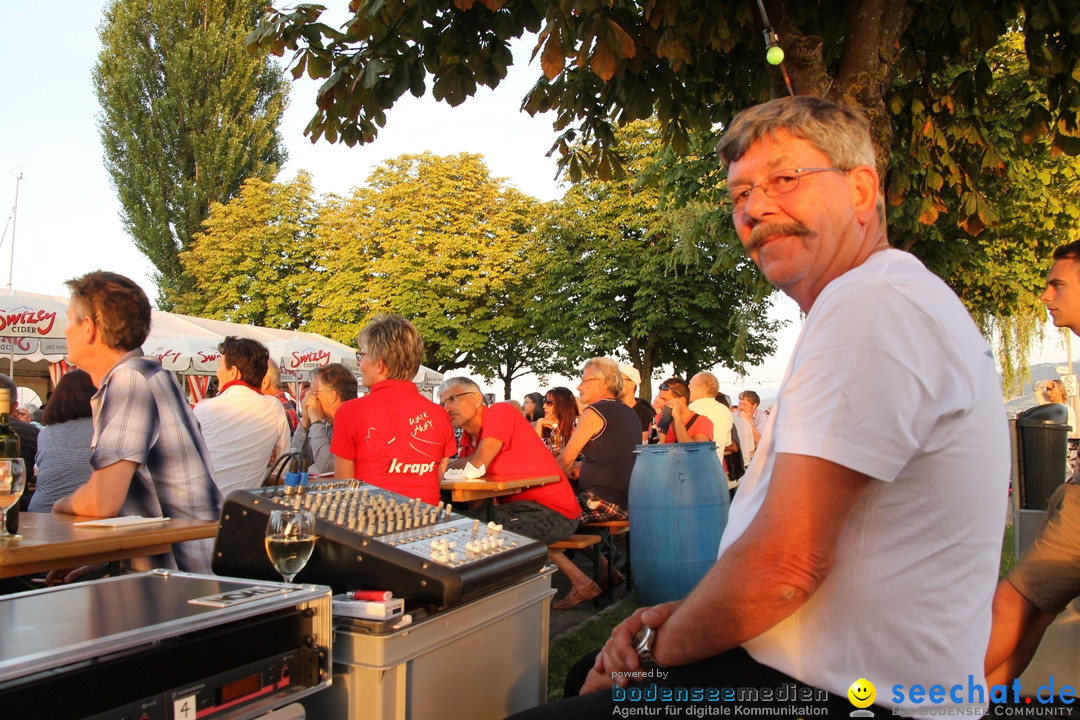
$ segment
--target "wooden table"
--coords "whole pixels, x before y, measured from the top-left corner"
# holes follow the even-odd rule
[[[467,502],[515,494],[526,488],[549,484],[560,481],[559,475],[486,475],[482,478],[471,480],[445,480],[440,484],[441,489],[450,491],[452,502]]]
[[[218,521],[182,519],[172,519],[163,522],[122,528],[77,528],[74,523],[92,518],[61,514],[21,512],[19,520],[20,540],[0,540],[0,579],[46,571],[170,552],[173,543],[215,537],[218,529]]]

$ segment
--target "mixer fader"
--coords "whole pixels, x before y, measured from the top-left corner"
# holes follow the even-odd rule
[[[263,549],[265,526],[271,510],[283,507],[310,509],[315,516],[318,539],[313,556],[295,580],[331,585],[336,592],[365,588],[391,589],[396,596],[442,606],[454,605],[510,583],[539,570],[547,559],[546,545],[498,526],[453,513],[450,504],[432,505],[352,480],[312,483],[301,494],[286,494],[285,488],[267,488],[251,491],[235,491],[226,499],[212,565],[216,574],[263,579],[279,579]]]

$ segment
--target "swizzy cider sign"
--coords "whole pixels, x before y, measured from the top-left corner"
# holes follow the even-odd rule
[[[292,352],[285,360],[284,367],[289,370],[311,369],[329,364],[331,359],[331,354],[328,350],[312,348],[307,348],[302,350]]]
[[[9,336],[16,335],[20,336],[39,337],[45,336],[53,329],[57,316],[56,312],[39,309],[15,309],[0,309],[0,336]]]

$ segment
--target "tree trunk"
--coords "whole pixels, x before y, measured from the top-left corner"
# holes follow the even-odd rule
[[[854,0],[847,16],[847,24],[839,68],[835,77],[830,75],[822,60],[821,37],[803,34],[790,18],[786,10],[787,4],[766,3],[771,20],[775,22],[785,54],[785,64],[795,93],[816,95],[849,105],[862,106],[870,119],[879,176],[883,179],[887,169],[892,138],[891,122],[886,104],[886,94],[891,64],[895,61],[901,36],[912,18],[912,10],[907,0]],[[774,72],[774,94],[779,96],[788,94],[779,69]]]

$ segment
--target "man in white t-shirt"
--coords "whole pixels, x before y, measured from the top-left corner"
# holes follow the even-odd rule
[[[715,399],[719,389],[719,382],[713,373],[703,371],[698,373],[691,378],[688,384],[690,395],[689,410],[709,418],[713,425],[713,439],[716,445],[717,454],[723,466],[725,462],[725,455],[739,450],[732,440],[731,431],[733,423],[733,415],[730,409]],[[727,477],[729,489],[737,486],[737,482]]]
[[[290,434],[288,420],[282,404],[276,397],[262,394],[261,387],[269,358],[268,349],[256,340],[229,336],[220,345],[221,356],[217,373],[219,391],[217,396],[203,400],[195,406],[194,411],[212,460],[215,481],[224,497],[234,490],[259,487],[263,482],[269,465],[281,454],[289,451]]]
[[[641,424],[642,434],[641,443],[647,443],[650,427],[655,419],[655,413],[649,402],[637,396],[637,390],[641,380],[639,371],[632,365],[620,363],[618,367],[623,378],[623,389],[620,399],[635,412]]]
[[[748,467],[753,456],[756,446],[754,438],[753,426],[736,411],[733,410],[733,426],[738,436],[740,449],[743,457],[744,466]]]
[[[955,294],[911,255],[889,247],[868,120],[860,110],[808,95],[781,98],[739,113],[728,126],[717,149],[728,170],[727,186],[736,230],[747,253],[770,282],[795,300],[807,317],[755,457],[734,498],[717,561],[686,599],[640,609],[620,625],[591,664],[572,707],[550,706],[528,717],[609,716],[633,696],[634,706],[661,705],[671,689],[704,689],[701,704],[724,704],[723,689],[754,688],[769,695],[737,704],[775,707],[782,714],[845,716],[854,708],[847,691],[860,680],[877,686],[876,701],[859,690],[853,697],[880,715],[979,711],[988,701],[983,664],[1006,509],[1009,468],[1008,429],[994,360],[982,336]]]

